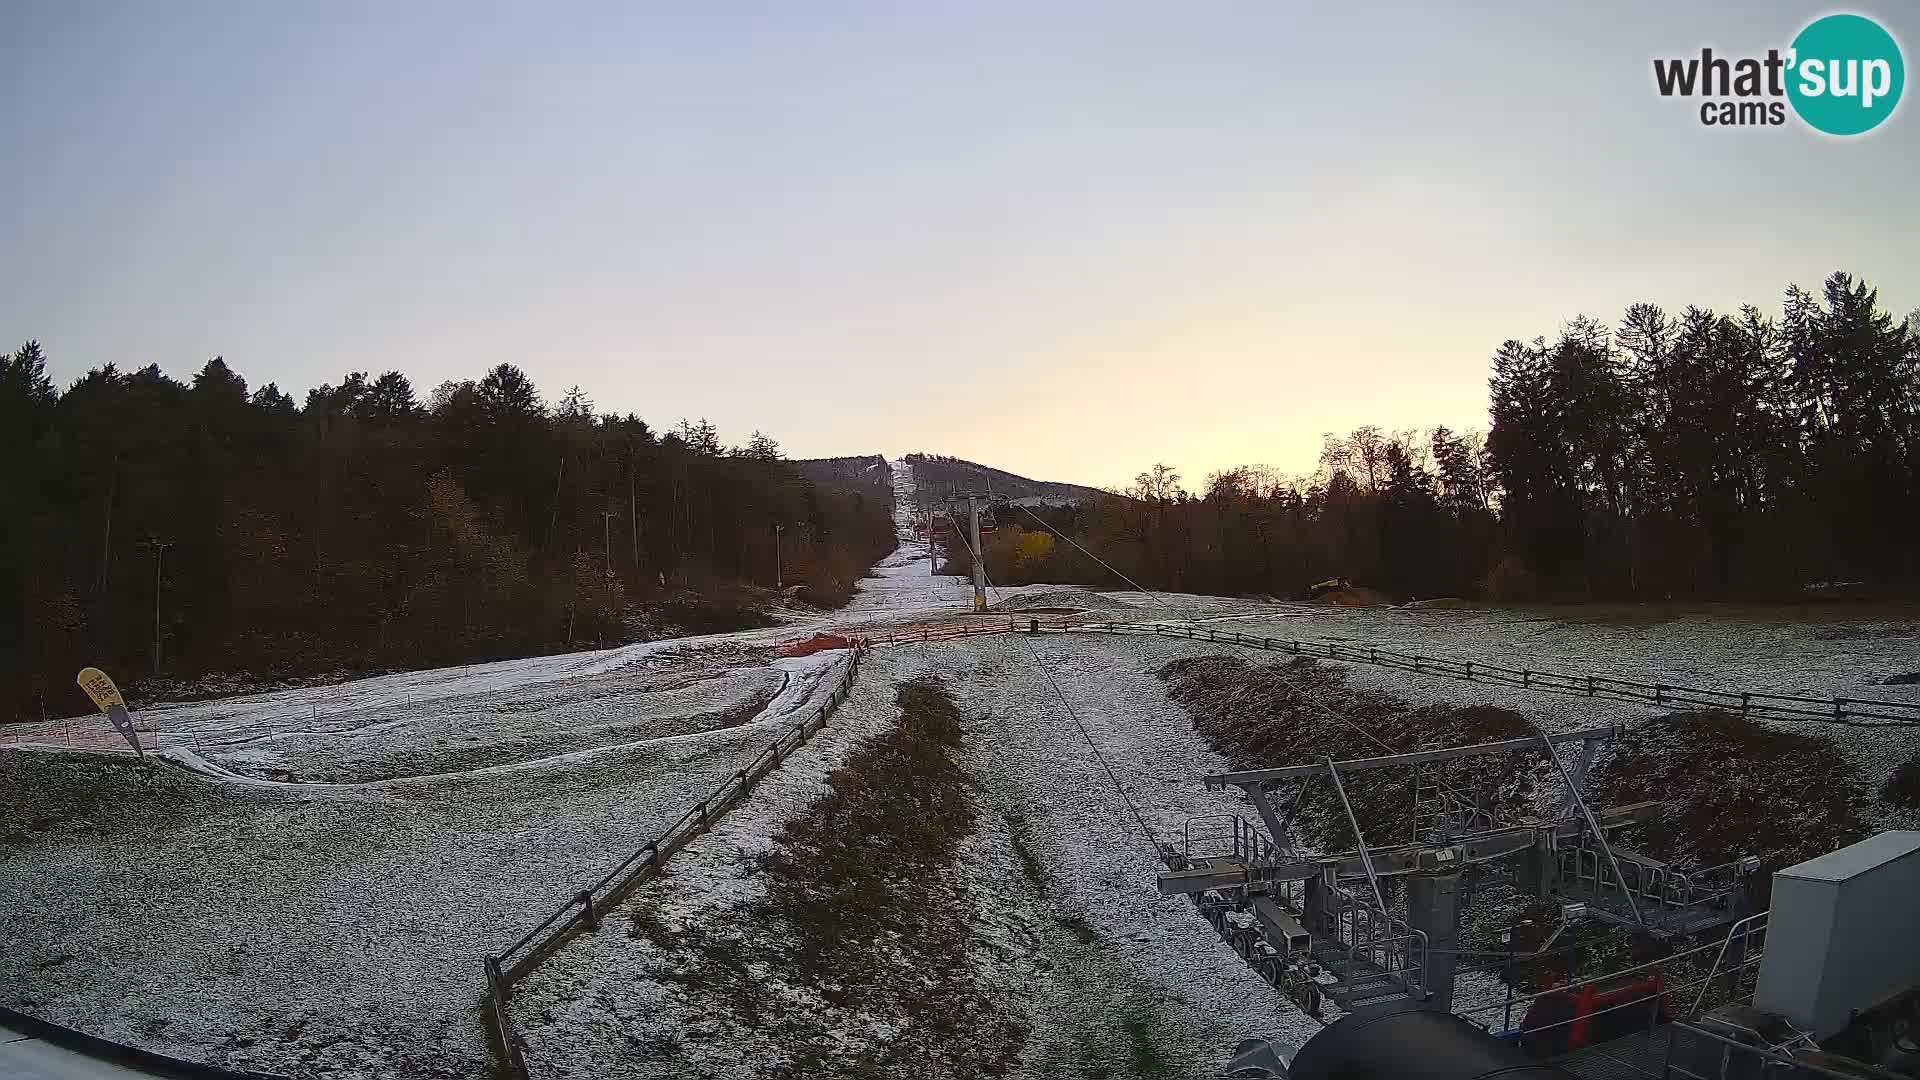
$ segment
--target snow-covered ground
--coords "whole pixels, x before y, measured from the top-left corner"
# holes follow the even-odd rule
[[[175,766],[136,767],[129,754],[64,750],[59,720],[0,753],[1,1002],[91,1031],[189,1057],[310,1077],[480,1077],[486,1069],[476,1005],[482,955],[500,949],[738,769],[811,703],[839,653],[775,660],[766,646],[819,631],[859,632],[969,615],[972,589],[962,579],[933,576],[910,521],[911,469],[894,464],[902,541],[841,612],[785,627],[406,674],[147,710],[140,719],[183,746]],[[1313,1027],[1243,965],[1184,901],[1157,896],[1154,859],[1089,739],[1158,837],[1176,843],[1191,818],[1239,811],[1232,796],[1204,791],[1199,777],[1224,767],[1152,672],[1171,658],[1232,651],[1228,646],[1151,637],[1053,634],[975,639],[875,651],[835,720],[628,904],[693,921],[765,888],[755,858],[827,789],[829,771],[896,720],[896,685],[928,673],[942,677],[968,723],[961,762],[977,786],[980,816],[954,870],[967,884],[978,981],[1028,1030],[1023,1076],[1073,1075],[1089,1040],[1145,1038],[1175,1076],[1206,1075],[1244,1036],[1309,1034]],[[1437,656],[1731,688],[1920,701],[1920,686],[1876,686],[1884,675],[1920,670],[1920,639],[1911,625],[1838,627],[1686,621],[1635,627],[1557,622],[1506,612],[1328,608],[1250,600],[1034,585],[992,592],[995,603],[1068,606],[1077,594],[1103,619],[1216,621],[1255,635],[1367,642]],[[670,983],[645,977],[646,947],[619,920],[571,944],[519,984],[515,1007],[538,1076],[677,1076],[646,1048],[675,1029],[703,1076],[759,1076],[781,1050],[690,1016]],[[1411,700],[1511,706],[1555,729],[1645,716],[1649,709],[1354,666],[1349,679]],[[1920,730],[1808,727],[1838,745],[1872,786],[1920,747]],[[1015,839],[1045,872],[1038,888]],[[871,1023],[846,1038],[885,1041]],[[1116,1012],[1145,1026],[1115,1034]]]
[[[975,964],[981,983],[997,988],[1000,1007],[1029,1029],[1018,1077],[1076,1076],[1090,1040],[1111,1042],[1124,1070],[1127,1053],[1116,1016],[1142,1016],[1152,1046],[1173,1076],[1210,1076],[1238,1040],[1254,1034],[1303,1038],[1317,1028],[1248,969],[1184,900],[1157,895],[1157,858],[1087,741],[1097,744],[1157,836],[1177,843],[1189,819],[1236,811],[1232,796],[1204,790],[1197,777],[1224,768],[1149,670],[1170,658],[1207,652],[1202,643],[1086,637],[1000,637],[874,652],[863,667],[857,692],[815,744],[819,752],[776,773],[718,832],[694,841],[659,886],[633,898],[609,925],[629,921],[636,906],[674,926],[727,917],[738,902],[766,888],[758,857],[771,850],[783,824],[826,791],[826,772],[861,742],[892,727],[896,685],[922,675],[937,675],[953,693],[967,722],[963,764],[976,782],[981,815],[957,871],[974,903]],[[785,1047],[765,1044],[700,1014],[679,987],[635,976],[658,958],[643,937],[606,931],[563,949],[519,986],[513,1007],[536,1074],[568,1077],[775,1076]],[[1042,890],[1023,874],[1013,840],[1017,833],[1048,879]],[[888,1036],[853,1025],[834,1037],[883,1047]],[[1068,712],[1043,670],[1075,705]],[[673,1054],[641,1052],[647,1046],[674,1047]],[[931,1061],[926,1076],[949,1076]]]
[[[697,714],[681,699],[686,688],[649,694],[611,672],[539,685],[542,695],[452,733],[487,733],[485,764],[449,772],[461,754],[422,752],[425,773],[395,768],[396,730],[439,743],[439,722],[379,721],[264,744],[273,761],[250,758],[244,728],[220,718],[221,752],[210,751],[206,774],[165,767],[136,768],[129,755],[21,749],[0,756],[0,910],[7,911],[7,933],[0,947],[0,1002],[75,1027],[187,1057],[302,1076],[478,1077],[487,1066],[476,1013],[482,955],[500,949],[742,767],[824,694],[822,684],[845,652],[768,663],[756,679],[730,663],[708,678],[720,700],[759,708],[753,716]],[[358,783],[273,783],[223,774],[235,766],[296,776],[315,761],[324,771],[377,777]],[[552,734],[573,724],[594,745],[569,749]],[[632,719],[609,719],[609,695]],[[655,721],[675,730],[649,735]]]

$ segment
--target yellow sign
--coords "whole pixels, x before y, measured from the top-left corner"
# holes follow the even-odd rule
[[[112,706],[126,706],[123,697],[110,677],[98,668],[88,667],[79,672],[76,679],[77,683],[103,713],[108,712]]]

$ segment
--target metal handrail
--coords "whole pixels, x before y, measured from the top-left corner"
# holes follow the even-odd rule
[[[1687,1021],[1677,1021],[1675,1027],[1697,1037],[1706,1039],[1748,1052],[1772,1062],[1794,1069],[1803,1069],[1832,1080],[1860,1080],[1865,1077],[1881,1080],[1907,1080],[1900,1075],[1872,1063],[1847,1060],[1856,1067],[1853,1071],[1842,1071],[1818,1062],[1779,1052],[1773,1048],[1741,1042]]]
[[[1639,964],[1575,980],[1537,992],[1465,1007],[1455,1011],[1463,1016],[1490,1012],[1529,1003],[1538,999],[1591,985],[1617,979],[1636,972],[1667,965],[1677,960],[1716,948],[1716,944],[1711,943]]]
[[[1182,854],[1189,858],[1194,858],[1195,837],[1193,831],[1194,823],[1217,822],[1237,822],[1237,816],[1228,814],[1189,816],[1182,824]],[[1200,835],[1197,839],[1201,841],[1237,841],[1236,831]]]
[[[582,923],[597,929],[601,910],[625,889],[639,881],[644,872],[658,872],[667,855],[712,823],[715,814],[728,809],[761,776],[766,774],[824,724],[835,708],[847,698],[868,644],[857,640],[848,663],[824,702],[786,730],[741,769],[721,783],[712,794],[688,809],[655,839],[625,858],[590,888],[582,890],[501,953],[482,957],[488,987],[482,997],[492,1014],[496,1038],[500,1042],[507,1072],[516,1079],[526,1077],[525,1063],[506,1008],[513,979],[526,972],[514,972],[506,965],[524,950],[531,956],[560,940]]]
[[[1763,932],[1769,911],[1762,911],[1746,917],[1734,923],[1721,943],[1715,959],[1688,1014],[1690,1016],[1698,1015],[1700,1008],[1704,1001],[1707,989],[1717,975],[1735,934],[1742,936],[1744,954],[1746,941],[1754,931],[1756,921],[1762,924],[1756,928]],[[1747,961],[1744,955],[1741,964],[1744,968]]]
[[[1588,884],[1596,895],[1612,891],[1649,900],[1664,907],[1705,909],[1719,907],[1733,908],[1740,884],[1734,875],[1745,872],[1746,860],[1736,860],[1688,873],[1668,867],[1649,866],[1630,859],[1617,864],[1622,873],[1618,879],[1607,877],[1601,864],[1602,854],[1583,845],[1560,849],[1559,855],[1563,873],[1579,882]],[[1718,879],[1723,876],[1727,879],[1723,884]]]
[[[1426,933],[1376,908],[1343,889],[1332,889],[1334,940],[1350,959],[1361,959],[1379,969],[1379,974],[1396,978],[1408,994],[1424,993],[1426,984],[1425,967],[1430,953]]]

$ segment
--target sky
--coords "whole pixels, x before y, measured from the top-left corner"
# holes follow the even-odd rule
[[[1920,104],[1909,101],[1868,137],[1825,138],[1799,124],[1715,130],[1653,88],[1652,58],[1781,48],[1827,5],[1753,2],[1684,4],[758,3],[753,4],[6,2],[0,22],[0,343],[39,339],[60,385],[107,361],[189,377],[217,353],[256,386],[272,380],[295,395],[352,370],[403,370],[421,393],[509,361],[528,370],[551,403],[577,383],[606,411],[635,412],[659,428],[704,415],[734,444],[765,430],[793,457],[924,451],[962,456],[1038,478],[1117,486],[1157,460],[1175,464],[1195,487],[1210,471],[1248,462],[1310,472],[1326,431],[1485,427],[1488,360],[1503,340],[1553,334],[1578,313],[1614,323],[1630,302],[1775,310],[1784,289],[1844,268],[1876,284],[1895,313],[1920,306]],[[1920,8],[1894,3],[1848,9],[1880,19],[1915,60]]]

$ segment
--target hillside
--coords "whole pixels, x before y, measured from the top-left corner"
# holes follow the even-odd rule
[[[0,518],[22,526],[0,531],[0,558],[23,571],[0,581],[0,721],[84,706],[72,673],[89,664],[117,672],[140,698],[191,691],[207,678],[276,681],[517,657],[678,633],[717,632],[761,624],[760,597],[780,583],[806,583],[809,603],[836,607],[894,542],[889,481],[881,474],[862,490],[842,480],[815,483],[763,433],[732,447],[703,419],[659,432],[635,415],[600,414],[577,386],[548,403],[525,370],[503,363],[469,381],[447,381],[421,400],[403,372],[355,372],[306,392],[303,405],[273,383],[255,387],[217,356],[184,382],[152,365],[129,373],[107,363],[57,391],[36,342],[0,358]]]
[[[883,455],[871,455],[792,460],[791,464],[795,466],[801,475],[822,490],[840,494],[858,494],[892,501],[892,469]]]
[[[915,487],[921,492],[937,496],[955,488],[984,488],[1017,500],[1029,499],[1055,503],[1076,503],[1108,494],[1100,489],[1080,484],[1036,480],[955,457],[914,453],[905,458],[915,472]]]

